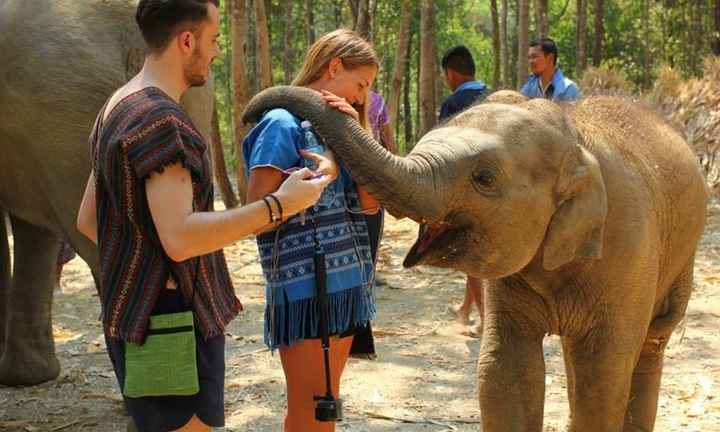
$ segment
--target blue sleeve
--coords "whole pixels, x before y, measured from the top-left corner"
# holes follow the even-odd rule
[[[301,130],[294,117],[288,111],[276,109],[267,113],[261,120],[248,134],[243,143],[243,156],[245,160],[245,168],[246,176],[249,176],[251,170],[258,167],[272,167],[284,170],[299,165],[301,158],[299,151],[301,144]]]
[[[532,97],[532,95],[530,93],[530,80],[528,80],[521,88],[520,92],[524,95],[528,97]]]
[[[564,100],[571,101],[580,99],[582,96],[578,87],[575,83],[572,83],[571,85],[567,87],[565,94],[563,98]]]

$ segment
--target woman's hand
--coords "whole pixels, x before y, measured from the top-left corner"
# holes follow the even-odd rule
[[[321,95],[328,105],[342,112],[351,116],[357,121],[359,121],[359,116],[358,112],[354,109],[352,105],[348,103],[345,99],[334,94],[326,90],[320,90]]]
[[[328,147],[322,154],[310,152],[301,149],[300,152],[303,158],[311,160],[315,162],[315,166],[317,166],[316,172],[320,173],[330,178],[330,181],[334,181],[338,176],[340,170],[333,153]]]
[[[303,168],[295,171],[285,180],[274,194],[281,202],[283,209],[283,218],[285,219],[311,206],[317,202],[320,197],[323,190],[332,180],[330,176],[316,173],[307,168]]]

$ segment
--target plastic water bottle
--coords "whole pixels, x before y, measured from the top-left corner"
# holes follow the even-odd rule
[[[321,144],[312,130],[312,126],[310,122],[306,120],[303,120],[300,125],[303,131],[305,142],[304,150],[318,154],[324,153],[325,147]],[[334,185],[332,183],[325,188],[315,207],[323,206],[324,207],[328,207],[332,205],[335,199]],[[303,158],[303,166],[313,170],[318,169],[315,160]]]

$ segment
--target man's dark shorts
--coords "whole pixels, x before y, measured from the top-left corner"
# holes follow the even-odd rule
[[[221,335],[205,340],[196,332],[198,372],[200,390],[198,394],[191,396],[173,396],[130,398],[124,397],[126,411],[132,417],[139,432],[160,432],[176,430],[185,425],[195,414],[204,423],[213,427],[224,427],[224,383],[225,363],[224,359],[225,337]],[[154,309],[152,314],[172,313],[187,310],[179,290],[163,290]],[[124,383],[125,367],[124,357],[125,353],[124,344],[121,340],[106,337],[106,342],[111,361],[121,389]]]

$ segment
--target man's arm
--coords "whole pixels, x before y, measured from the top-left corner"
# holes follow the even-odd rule
[[[77,229],[84,235],[96,244],[97,244],[97,217],[96,208],[95,185],[94,171],[91,172],[87,182],[85,190],[78,213],[76,223]]]
[[[241,207],[219,212],[192,212],[192,183],[189,171],[180,164],[176,163],[165,168],[162,173],[154,173],[146,181],[146,194],[152,218],[164,249],[168,256],[175,261],[179,261],[216,251],[261,229],[270,224],[270,217],[265,202],[256,201]],[[290,178],[275,194],[282,203],[284,216],[291,216],[316,201],[323,189],[330,180],[327,176],[322,178],[304,181],[312,175],[311,171],[304,169],[292,174]]]

